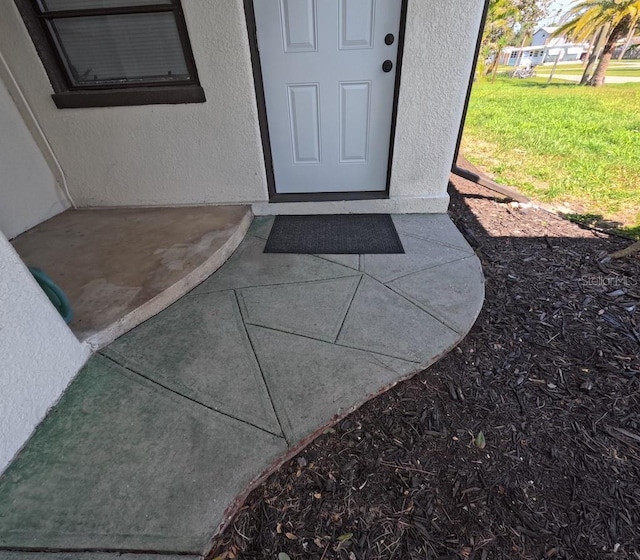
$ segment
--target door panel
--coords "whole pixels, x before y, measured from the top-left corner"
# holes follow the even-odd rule
[[[340,33],[339,50],[352,49],[373,48],[374,22],[374,4],[375,0],[339,0],[339,25]]]
[[[306,193],[372,191],[385,191],[386,187],[402,0],[253,0],[276,188],[276,193]],[[382,67],[384,60],[392,61],[393,69],[386,73]],[[390,33],[394,35],[393,44],[386,45],[385,36]]]
[[[289,121],[291,125],[291,134],[293,150],[293,164],[299,164],[320,163],[320,129],[318,99],[318,85],[313,83],[308,85],[300,85],[288,86],[289,98]]]
[[[283,35],[284,53],[317,51],[317,21],[316,0],[281,0],[280,5]]]
[[[357,162],[363,163],[367,161],[368,151],[370,113],[370,82],[361,82],[357,83],[340,83],[340,112],[339,116],[340,130],[340,163]]]

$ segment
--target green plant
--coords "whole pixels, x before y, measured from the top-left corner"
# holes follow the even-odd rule
[[[514,80],[499,77],[495,84],[477,83],[473,90],[463,137],[463,153],[473,162],[494,175],[497,181],[516,187],[526,194],[544,202],[568,205],[574,214],[592,214],[617,223],[616,230],[637,235],[640,224],[640,190],[637,179],[640,175],[640,159],[637,154],[640,143],[640,84],[612,85],[606,88],[581,88],[573,84],[557,83],[544,87],[544,79]]]

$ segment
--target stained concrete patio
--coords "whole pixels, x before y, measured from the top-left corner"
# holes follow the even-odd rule
[[[262,253],[273,219],[256,217],[244,241],[225,265],[185,297],[119,339],[91,359],[0,480],[0,559],[31,560],[44,551],[51,560],[107,560],[119,553],[136,553],[136,560],[200,557],[208,551],[212,538],[244,495],[263,477],[322,430],[375,395],[434,362],[457,344],[476,320],[485,292],[479,260],[446,215],[393,216],[407,254],[401,255],[294,255]]]
[[[177,300],[220,267],[241,242],[251,222],[252,214],[249,206],[194,206],[194,207],[68,210],[40,224],[15,238],[11,243],[27,265],[43,269],[64,290],[75,312],[70,327],[79,340],[99,349]]]

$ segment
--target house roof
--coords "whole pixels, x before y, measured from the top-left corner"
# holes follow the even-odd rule
[[[535,33],[537,33],[542,30],[543,30],[549,34],[551,34],[557,30],[559,28],[556,26],[546,26],[538,29]]]

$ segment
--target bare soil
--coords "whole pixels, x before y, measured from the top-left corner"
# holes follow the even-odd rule
[[[332,560],[347,560],[640,559],[640,259],[638,255],[606,262],[605,255],[629,245],[630,241],[586,229],[546,212],[509,203],[484,188],[453,177],[450,215],[480,256],[486,278],[486,303],[473,329],[454,351],[425,371],[371,401],[316,440],[254,491],[215,545],[210,558],[279,559]]]

